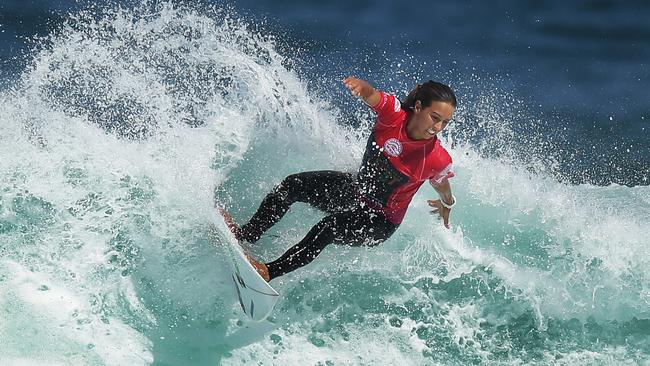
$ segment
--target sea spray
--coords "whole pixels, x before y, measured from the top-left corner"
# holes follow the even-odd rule
[[[351,124],[328,100],[329,95],[313,95],[307,87],[311,77],[288,69],[291,58],[278,54],[273,38],[254,31],[232,13],[221,9],[146,3],[132,8],[92,9],[75,14],[33,54],[32,64],[13,85],[2,93],[0,116],[0,254],[0,363],[65,364],[277,364],[463,364],[640,363],[648,361],[648,256],[644,250],[650,201],[648,187],[569,185],[557,182],[546,162],[535,161],[545,145],[543,133],[518,141],[517,119],[528,118],[518,103],[502,104],[504,110],[493,109],[503,95],[472,82],[484,102],[458,112],[459,123],[448,131],[443,142],[454,156],[457,177],[451,181],[460,203],[452,214],[452,230],[443,229],[424,201],[436,195],[427,185],[416,195],[404,223],[392,238],[374,249],[329,245],[313,263],[273,282],[282,295],[273,316],[263,323],[249,323],[239,311],[220,244],[209,241],[208,228],[216,202],[227,205],[239,223],[248,219],[266,193],[288,174],[305,170],[330,169],[354,171],[359,163],[372,116]],[[272,260],[303,236],[323,214],[298,203],[254,248],[255,256]],[[530,145],[535,154],[521,154]]]

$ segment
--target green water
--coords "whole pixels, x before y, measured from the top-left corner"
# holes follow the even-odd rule
[[[153,9],[113,10],[93,21],[82,13],[76,23],[50,39],[52,47],[35,53],[33,64],[13,87],[1,93],[0,154],[0,364],[97,365],[360,365],[647,364],[650,360],[650,255],[647,249],[650,190],[646,187],[564,185],[543,174],[534,174],[512,162],[482,157],[473,146],[460,140],[451,150],[457,168],[453,188],[461,203],[454,210],[451,230],[445,230],[428,212],[426,200],[435,193],[427,186],[417,194],[402,226],[390,240],[373,249],[329,246],[313,263],[271,283],[282,295],[271,317],[262,323],[249,322],[241,313],[229,277],[224,244],[208,240],[208,225],[214,218],[214,200],[227,205],[238,223],[248,220],[265,194],[288,174],[313,169],[356,170],[368,131],[339,122],[339,112],[324,101],[315,103],[300,76],[286,68],[273,43],[216,10],[207,14],[163,4]],[[264,260],[274,259],[306,233],[322,214],[299,203],[253,249]]]

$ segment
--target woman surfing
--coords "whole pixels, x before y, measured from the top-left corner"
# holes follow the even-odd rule
[[[453,177],[451,156],[439,142],[437,134],[445,128],[452,118],[457,102],[453,91],[447,85],[432,81],[417,85],[402,103],[392,95],[377,90],[366,81],[353,77],[349,77],[342,81],[353,95],[363,100],[377,115],[376,121],[368,140],[361,166],[357,174],[329,170],[298,173],[288,176],[265,197],[257,211],[247,223],[238,228],[227,212],[221,211],[238,240],[254,243],[285,214],[294,202],[307,203],[325,212],[326,216],[313,227],[301,241],[290,248],[279,258],[265,264],[247,256],[251,263],[267,282],[312,262],[329,243],[345,244],[356,246],[374,246],[388,239],[396,230],[402,221],[412,198],[423,183],[428,180],[441,198],[427,201],[435,213],[439,214],[448,229],[451,208],[456,203],[448,179]]]

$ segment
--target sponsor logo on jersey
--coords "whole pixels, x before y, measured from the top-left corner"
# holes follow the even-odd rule
[[[384,144],[384,149],[389,156],[396,157],[400,155],[402,151],[402,145],[398,139],[394,138],[389,138]]]

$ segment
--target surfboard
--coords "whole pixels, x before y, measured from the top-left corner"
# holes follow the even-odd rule
[[[235,237],[231,230],[233,224],[220,213],[216,224],[217,228],[220,232],[225,234],[227,250],[231,258],[231,276],[241,308],[245,314],[251,319],[255,321],[262,321],[271,313],[279,297],[278,292],[269,285],[249,262],[243,250],[242,244]]]

